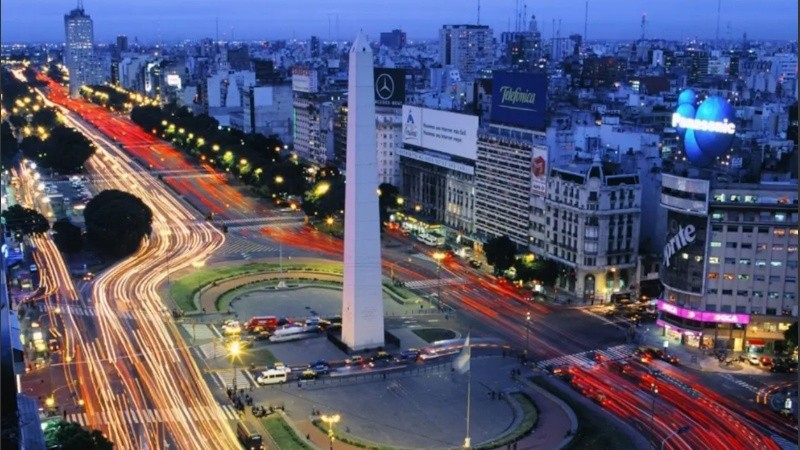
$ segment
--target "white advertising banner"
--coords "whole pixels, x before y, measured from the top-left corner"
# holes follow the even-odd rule
[[[292,90],[297,92],[312,93],[318,93],[318,85],[317,72],[308,68],[296,67],[292,69]]]
[[[417,146],[476,161],[477,146],[478,117],[469,115],[404,105],[403,110],[403,123],[402,127],[403,143]]]
[[[547,147],[541,146],[533,146],[531,166],[531,192],[536,195],[542,196],[546,196],[547,186],[548,158],[548,151]]]

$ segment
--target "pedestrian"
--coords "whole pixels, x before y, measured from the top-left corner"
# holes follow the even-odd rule
[[[298,389],[300,389],[302,385],[302,384],[300,380],[298,380],[297,385]]]
[[[383,375],[383,380],[386,380],[387,376],[387,374],[385,373],[381,374]]]
[[[310,433],[307,433],[306,438],[308,440],[310,440]]]

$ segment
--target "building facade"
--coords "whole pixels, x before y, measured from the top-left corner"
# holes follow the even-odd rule
[[[481,69],[489,69],[493,66],[495,58],[494,49],[493,30],[485,25],[445,25],[440,29],[439,38],[439,53],[441,65],[454,67],[459,70],[462,80],[473,80]]]
[[[66,39],[64,57],[69,74],[69,90],[71,98],[78,98],[81,86],[88,84],[93,84],[97,82],[96,66],[94,55],[93,22],[90,16],[86,14],[81,5],[64,16]]]
[[[668,210],[668,233],[661,276],[665,291],[659,306],[660,314],[659,324],[664,327],[665,333],[687,345],[725,348],[741,351],[773,346],[775,342],[783,340],[783,332],[797,318],[798,210],[797,183],[754,184],[722,183],[665,174],[662,179],[662,206]]]
[[[549,173],[545,203],[544,224],[547,257],[558,262],[564,267],[558,279],[558,287],[573,295],[591,302],[605,302],[613,300],[613,295],[631,292],[637,263],[639,242],[641,206],[639,180],[636,174],[616,173],[602,163],[597,155],[591,164],[573,164],[552,169]]]

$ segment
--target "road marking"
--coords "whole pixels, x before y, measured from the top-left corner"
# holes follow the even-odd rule
[[[617,322],[612,321],[587,309],[583,308],[582,309],[578,309],[582,312],[598,319],[605,323],[606,325],[610,325],[622,330],[624,330],[628,327],[619,326]]]

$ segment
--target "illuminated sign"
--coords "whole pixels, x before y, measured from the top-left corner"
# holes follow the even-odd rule
[[[700,166],[707,166],[712,163],[714,159],[722,155],[731,148],[737,127],[733,122],[735,118],[735,111],[728,101],[718,96],[710,96],[705,99],[697,106],[697,96],[693,90],[687,89],[679,94],[677,110],[672,114],[672,126],[683,132],[683,141],[686,158],[694,164]]]
[[[405,69],[374,68],[375,86],[375,103],[379,106],[386,106],[397,107],[402,106],[405,100]]]
[[[694,241],[696,237],[696,231],[693,225],[689,224],[686,227],[680,226],[677,233],[668,241],[663,251],[663,263],[666,267],[670,267],[670,258],[676,253]]]
[[[492,79],[492,91],[491,122],[527,128],[544,128],[546,119],[546,108],[547,78],[545,74],[516,72],[494,71]]]
[[[749,324],[749,315],[745,314],[707,312],[697,311],[679,307],[662,300],[658,300],[657,305],[657,309],[678,317],[695,320],[708,323],[745,324]]]

